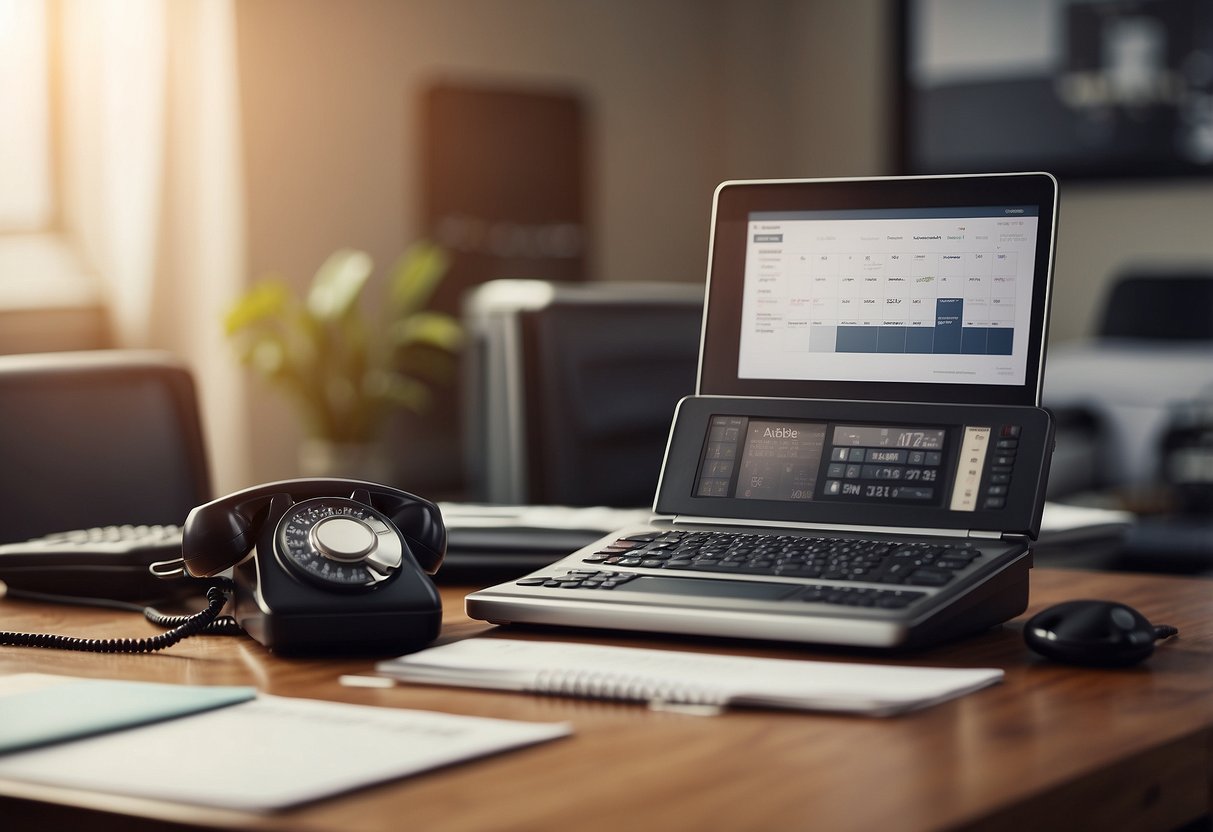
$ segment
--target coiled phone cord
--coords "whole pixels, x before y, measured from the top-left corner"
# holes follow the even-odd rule
[[[152,608],[98,599],[73,599],[36,593],[10,590],[9,594],[30,599],[141,610],[149,621],[161,626],[173,626],[170,630],[152,637],[133,639],[90,639],[55,634],[0,631],[0,646],[19,646],[101,653],[151,653],[167,648],[186,638],[200,634],[235,634],[244,632],[232,617],[219,615],[233,586],[229,579],[212,579],[206,591],[207,607],[201,611],[190,615],[166,615]]]
[[[217,616],[196,633],[204,635],[244,635],[245,631],[231,614]],[[184,615],[163,613],[151,606],[141,607],[142,613],[149,622],[167,628],[173,628],[187,623],[198,614]],[[234,592],[235,586],[231,579],[224,577],[213,577],[206,580],[214,587],[218,587],[226,593]]]

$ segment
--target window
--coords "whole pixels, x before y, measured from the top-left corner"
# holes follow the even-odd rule
[[[0,151],[0,233],[44,230],[51,225],[54,209],[52,192],[47,20],[46,4],[34,0],[0,0],[0,124],[6,125]]]

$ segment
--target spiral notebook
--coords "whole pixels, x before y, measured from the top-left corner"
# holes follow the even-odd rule
[[[494,638],[462,640],[377,664],[378,672],[409,682],[621,700],[693,705],[765,707],[888,716],[933,705],[1000,682],[1005,672],[995,668],[944,668],[774,659],[558,642],[537,642]]]

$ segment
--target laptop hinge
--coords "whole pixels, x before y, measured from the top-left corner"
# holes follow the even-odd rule
[[[1030,534],[1006,532],[998,536],[1005,541],[1014,543],[1018,542],[1027,543],[1031,542],[1035,539]]]
[[[668,519],[675,525],[742,526],[756,526],[774,528],[783,528],[829,532],[856,532],[868,534],[923,536],[963,537],[971,535],[971,530],[906,527],[824,524],[789,521],[757,520],[740,518],[702,517],[677,515]],[[999,534],[995,532],[991,536],[998,538]]]
[[[967,536],[972,538],[991,539],[1001,539],[1005,537],[1005,534],[1001,532],[988,530],[968,530]]]

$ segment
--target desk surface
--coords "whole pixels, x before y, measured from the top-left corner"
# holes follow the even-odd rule
[[[86,824],[88,829],[172,828],[173,824],[231,828],[318,830],[455,830],[618,829],[638,824],[647,829],[824,829],[1063,828],[1170,829],[1208,812],[1213,801],[1213,581],[1129,574],[1105,574],[1038,568],[1032,574],[1032,611],[1075,597],[1114,598],[1134,605],[1156,623],[1172,623],[1182,631],[1141,668],[1111,671],[1063,667],[1030,657],[1021,642],[1022,619],[950,646],[893,657],[755,643],[559,632],[567,640],[742,653],[750,655],[1005,668],[1005,683],[918,713],[887,719],[751,710],[706,717],[651,711],[639,705],[419,686],[367,689],[339,686],[338,675],[370,671],[371,660],[310,661],[276,658],[247,638],[194,638],[155,656],[108,656],[0,647],[0,674],[26,671],[197,684],[244,684],[277,694],[527,720],[573,722],[572,738],[364,790],[281,814],[258,816],[0,782],[0,816],[10,828],[55,828]],[[104,637],[147,635],[155,629],[136,615],[0,601],[0,627]],[[443,641],[494,630],[462,615],[463,590],[447,588]],[[237,737],[215,748],[216,765],[240,748]],[[550,631],[509,631],[511,637],[544,638]]]

